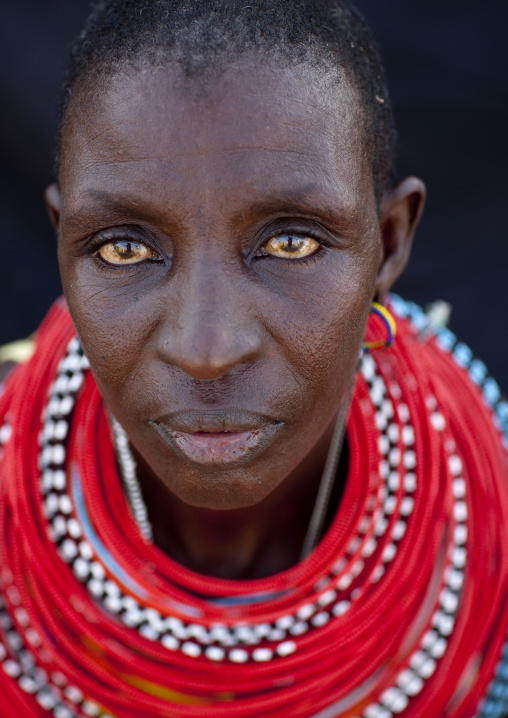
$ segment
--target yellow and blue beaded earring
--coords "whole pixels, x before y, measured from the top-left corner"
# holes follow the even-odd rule
[[[371,309],[371,315],[377,316],[382,322],[388,335],[384,338],[376,340],[364,340],[363,345],[363,352],[370,352],[379,349],[385,349],[389,347],[393,344],[396,334],[396,324],[394,318],[387,308],[377,302],[373,301]]]

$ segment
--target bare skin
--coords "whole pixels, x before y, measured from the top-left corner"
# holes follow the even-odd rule
[[[406,264],[426,193],[421,181],[411,177],[386,194],[379,217],[371,172],[365,157],[361,118],[354,91],[344,82],[326,88],[305,66],[283,71],[257,59],[228,69],[204,88],[198,79],[184,81],[172,66],[115,77],[91,107],[73,99],[64,135],[60,182],[47,190],[47,204],[57,232],[61,275],[70,310],[106,405],[127,431],[139,462],[139,474],[158,546],[194,571],[230,578],[251,578],[282,571],[298,561],[338,409],[348,397],[372,299],[382,300]]]

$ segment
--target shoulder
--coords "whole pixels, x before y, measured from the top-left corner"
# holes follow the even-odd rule
[[[477,425],[485,411],[490,415],[492,427],[496,434],[504,435],[503,442],[508,448],[508,403],[501,393],[500,387],[488,371],[486,366],[446,325],[447,314],[442,307],[445,303],[436,301],[426,313],[414,303],[405,301],[396,295],[390,295],[389,305],[396,318],[401,342],[413,360],[414,365],[423,371],[419,374],[423,384],[434,390],[438,400],[447,401],[454,412],[456,420],[467,418],[470,425],[470,432]]]
[[[0,347],[0,384],[4,381],[16,365],[29,360],[33,354],[35,346],[34,340],[30,338],[23,340],[14,342]]]

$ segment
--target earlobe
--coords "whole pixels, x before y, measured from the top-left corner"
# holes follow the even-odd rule
[[[59,230],[61,199],[60,191],[58,186],[55,182],[47,188],[45,192],[45,198],[46,206],[52,226],[58,235]]]
[[[404,269],[409,259],[414,235],[423,211],[426,195],[426,188],[422,180],[415,177],[408,177],[387,192],[384,196],[381,211],[381,225],[383,244],[383,258],[375,286],[375,299],[382,302],[393,285]]]

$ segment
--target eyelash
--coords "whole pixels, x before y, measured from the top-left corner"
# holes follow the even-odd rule
[[[253,255],[252,259],[256,262],[260,260],[267,260],[281,262],[287,265],[293,266],[294,265],[310,264],[319,261],[318,256],[322,254],[325,248],[322,244],[314,253],[306,257],[292,259],[274,256],[267,253],[262,255]]]

